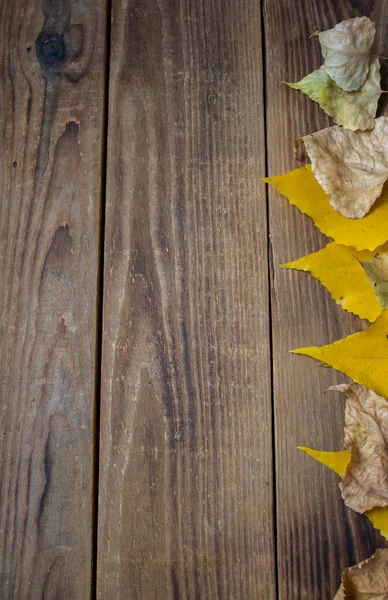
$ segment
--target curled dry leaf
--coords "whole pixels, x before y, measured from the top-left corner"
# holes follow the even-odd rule
[[[351,459],[351,453],[346,450],[332,452],[316,450],[309,448],[301,446],[297,448],[303,451],[316,460],[328,467],[335,472],[342,478]],[[365,513],[365,514],[374,526],[388,542],[388,507],[376,507]]]
[[[368,261],[360,261],[364,269],[367,277],[372,287],[379,302],[384,309],[388,309],[388,253],[382,253],[377,255]]]
[[[344,392],[347,396],[345,412],[344,446],[351,454],[351,458],[340,486],[344,503],[357,512],[363,513],[377,506],[384,507],[388,506],[388,401],[363,385],[352,384],[342,384],[328,389]]]
[[[324,66],[310,74],[297,83],[287,83],[288,86],[301,91],[320,105],[323,110],[339,124],[353,131],[370,129],[374,127],[378,101],[381,93],[380,80],[380,66],[378,58],[372,58],[370,64],[370,69],[366,80],[359,90],[351,92],[346,92],[337,85],[327,72]]]
[[[357,17],[355,18],[346,20],[338,24],[332,29],[318,33],[319,40],[323,56],[325,60],[324,64],[327,72],[339,87],[346,91],[351,91],[358,90],[364,83],[367,77],[369,71],[370,55],[370,51],[375,35],[375,25],[371,20],[366,17]]]
[[[353,247],[359,250],[374,250],[385,243],[388,239],[388,186],[384,187],[382,195],[376,203],[372,211],[362,219],[348,219],[344,217],[330,205],[329,198],[312,174],[311,165],[306,166],[289,172],[283,175],[270,177],[263,180],[273,186],[301,211],[311,217],[316,225],[323,233],[332,238],[338,243]]]
[[[341,578],[341,586],[333,600],[373,600],[377,599],[382,600],[388,600],[388,549],[378,549],[372,557],[344,571]]]
[[[374,390],[378,394],[386,398],[388,397],[388,310],[383,310],[381,314],[368,329],[348,336],[343,339],[321,347],[310,347],[302,348],[292,351],[296,354],[303,354],[314,358],[346,374],[356,382]]]
[[[388,117],[381,117],[375,120],[375,128],[371,131],[364,131],[352,132],[344,128],[337,126],[327,128],[302,138],[304,142],[311,161],[314,175],[329,197],[331,205],[344,216],[348,218],[360,218],[367,214],[377,198],[381,195],[384,183],[388,177]]]
[[[316,252],[303,257],[298,260],[281,265],[287,268],[308,271],[324,285],[334,300],[346,310],[355,314],[363,319],[368,319],[371,323],[382,313],[382,307],[377,298],[362,266],[358,258],[364,257],[368,260],[371,254],[367,251],[360,252],[346,246],[331,242],[324,248]]]

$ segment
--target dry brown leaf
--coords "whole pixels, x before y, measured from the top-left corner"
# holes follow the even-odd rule
[[[343,499],[346,505],[359,513],[363,513],[377,506],[382,507],[388,507],[388,401],[366,387],[356,384],[342,384],[329,389],[343,391],[347,396],[345,414],[344,445],[347,450],[351,452],[351,458],[340,486]]]
[[[346,20],[338,24],[332,29],[318,33],[322,51],[325,60],[324,65],[327,72],[339,87],[346,91],[354,91],[359,89],[364,83],[368,75],[370,62],[370,51],[375,35],[375,25],[371,20],[366,17],[357,17],[355,18]]]
[[[372,557],[344,571],[341,578],[341,586],[333,600],[388,600],[388,549],[378,549]]]
[[[384,183],[388,176],[388,117],[381,117],[375,120],[375,128],[371,131],[361,131],[353,132],[338,126],[329,127],[302,138],[312,163],[313,174],[328,195],[331,205],[344,216],[350,218],[360,218],[367,214],[374,203],[381,194]]]

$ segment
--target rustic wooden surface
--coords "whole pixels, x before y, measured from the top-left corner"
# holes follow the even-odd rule
[[[98,599],[121,598],[141,599],[190,598],[270,599],[275,597],[275,555],[274,551],[267,236],[265,188],[260,182],[265,166],[260,4],[257,0],[218,0],[129,2],[113,0],[109,122],[104,301],[99,526]]]
[[[383,539],[375,532],[367,519],[345,508],[340,497],[337,475],[296,449],[297,444],[333,451],[342,448],[344,399],[340,394],[322,395],[329,386],[345,380],[344,376],[332,370],[317,366],[311,358],[289,355],[291,348],[329,343],[368,325],[339,308],[318,282],[306,273],[279,269],[278,265],[322,248],[327,240],[314,226],[311,220],[302,214],[275,191],[269,191],[272,276],[271,292],[273,349],[276,462],[277,537],[279,597],[284,600],[330,600],[337,590],[342,569],[371,555],[376,547],[384,545]],[[279,174],[300,166],[293,157],[293,141],[302,135],[313,132],[332,123],[318,106],[303,95],[281,84],[282,80],[297,81],[320,65],[321,59],[318,41],[308,37],[315,31],[329,28],[344,19],[365,14],[377,22],[378,53],[387,56],[388,48],[385,34],[388,15],[388,2],[326,2],[298,0],[266,0],[264,6],[266,62],[266,113],[269,174]],[[383,88],[387,89],[386,65],[383,65]]]
[[[278,265],[324,246],[325,239],[307,218],[259,181],[266,171],[275,175],[299,166],[291,155],[294,138],[330,124],[318,106],[280,82],[297,80],[321,64],[318,42],[310,34],[362,13],[377,21],[377,53],[387,56],[388,3],[287,0],[77,0],[0,0],[0,287],[1,291],[0,366],[0,595],[1,599],[132,600],[181,599],[330,600],[336,591],[342,569],[369,555],[384,543],[366,519],[343,508],[336,476],[295,449],[298,444],[335,451],[342,443],[343,398],[323,395],[325,388],[346,378],[305,357],[289,355],[290,348],[333,341],[366,325],[338,308],[318,282],[306,274],[278,269]],[[383,88],[388,90],[388,67],[383,63]]]
[[[1,366],[0,407],[0,598],[5,599],[87,599],[91,594],[92,568],[94,475],[93,468],[96,433],[94,426],[96,371],[96,305],[102,161],[104,84],[105,5],[101,0],[65,3],[36,0],[0,0],[0,202],[0,279],[1,297],[0,362]]]

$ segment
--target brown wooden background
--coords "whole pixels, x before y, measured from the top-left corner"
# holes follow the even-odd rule
[[[0,337],[0,598],[5,600],[66,599],[231,599],[332,599],[343,568],[369,556],[383,542],[367,521],[343,507],[335,475],[296,450],[297,443],[330,450],[341,448],[343,405],[339,398],[322,398],[325,388],[345,378],[287,351],[295,346],[328,343],[365,325],[339,309],[315,280],[305,274],[279,270],[278,264],[320,248],[326,242],[309,220],[259,181],[266,173],[277,174],[298,166],[292,156],[293,139],[330,123],[317,106],[280,83],[297,80],[321,64],[318,43],[308,35],[352,16],[366,15],[377,21],[378,54],[387,55],[387,1],[283,0],[111,0],[0,0]],[[383,65],[383,87],[387,88],[387,66]]]

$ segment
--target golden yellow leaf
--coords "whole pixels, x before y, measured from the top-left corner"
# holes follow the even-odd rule
[[[372,251],[368,250],[357,250],[350,246],[348,248],[352,255],[356,258],[361,262],[369,261],[373,259],[377,254],[384,253],[388,253],[388,243],[385,243]]]
[[[354,249],[332,242],[323,249],[294,261],[281,265],[287,268],[308,271],[326,287],[335,301],[344,309],[372,322],[382,313],[382,308],[364,270],[357,257],[361,254]]]
[[[298,448],[303,451],[335,472],[342,478],[351,459],[351,453],[346,450],[330,452],[315,450],[306,447],[300,446]],[[365,513],[376,529],[380,531],[381,535],[388,540],[388,507],[377,507]]]
[[[388,549],[378,549],[373,556],[352,567],[345,570],[342,574],[340,588],[335,596],[334,600],[388,600]]]
[[[300,449],[319,462],[320,462],[335,472],[342,478],[351,459],[351,454],[348,450],[336,451],[321,451],[312,449],[302,446],[298,446],[298,449]]]
[[[367,516],[374,526],[387,541],[388,539],[388,507],[376,507],[364,514]]]
[[[333,343],[320,347],[312,347],[300,348],[292,352],[296,354],[302,354],[310,356],[346,374],[356,382],[370,388],[383,397],[388,397],[388,310],[384,310],[381,314],[368,329],[351,335]]]
[[[384,186],[382,194],[369,213],[364,218],[355,220],[344,217],[330,205],[328,197],[313,175],[310,164],[305,167],[300,168],[283,175],[263,179],[272,185],[302,212],[310,216],[318,228],[325,234],[334,239],[337,243],[353,247],[359,250],[373,250],[388,241],[388,185]]]
[[[338,86],[347,91],[357,90],[362,86],[365,81],[369,71],[370,57],[370,51],[375,35],[375,23],[364,16],[345,20],[338,24],[332,29],[317,33],[325,61],[325,67],[328,73]]]

